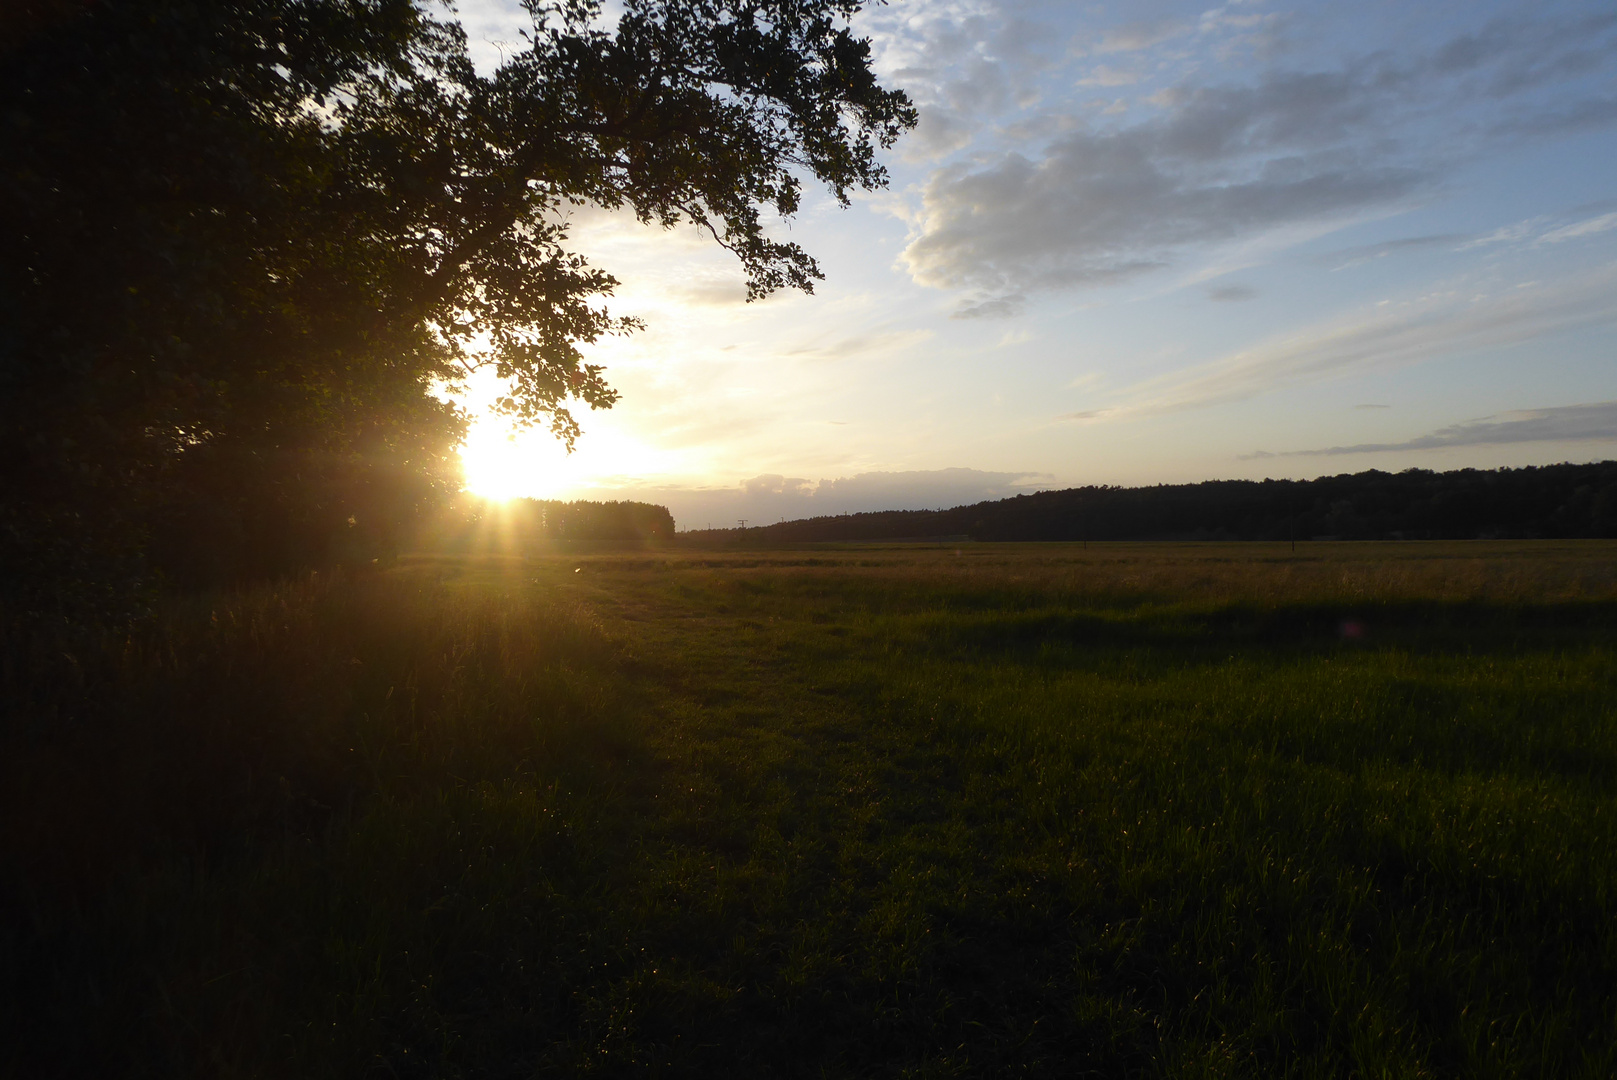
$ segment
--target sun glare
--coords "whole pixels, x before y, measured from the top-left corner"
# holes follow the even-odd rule
[[[557,494],[559,475],[568,465],[566,452],[557,444],[549,454],[544,447],[534,445],[530,433],[522,433],[514,437],[492,423],[479,423],[474,426],[460,452],[468,490],[481,497],[500,501],[521,497],[549,497]]]
[[[493,418],[474,423],[461,452],[467,490],[483,498],[503,501],[523,497],[546,499],[589,497],[589,490],[598,486],[619,487],[627,478],[642,477],[655,470],[663,455],[611,429],[598,429],[582,437],[570,456],[556,438],[543,429],[511,433],[504,423]]]

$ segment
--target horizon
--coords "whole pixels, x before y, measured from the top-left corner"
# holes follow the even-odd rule
[[[1235,483],[1291,483],[1308,484],[1320,481],[1362,477],[1374,474],[1397,476],[1418,472],[1439,476],[1466,471],[1499,473],[1519,470],[1594,467],[1617,464],[1617,459],[1595,459],[1585,462],[1562,461],[1533,465],[1477,469],[1469,467],[1447,470],[1435,470],[1412,466],[1397,470],[1370,468],[1348,472],[1328,473],[1302,477],[1221,478],[1175,483],[1150,483],[1129,485],[1084,484],[1053,487],[1035,487],[1005,495],[935,506],[895,506],[874,504],[847,509],[829,509],[814,507],[798,516],[778,516],[773,520],[748,518],[729,522],[708,520],[698,526],[692,518],[690,524],[682,525],[680,515],[665,503],[648,503],[669,511],[674,520],[675,534],[697,532],[729,532],[847,517],[901,513],[943,513],[1006,501],[1020,495],[1033,496],[1079,490],[1144,490],[1167,487],[1191,487],[1206,484]],[[497,506],[523,500],[598,503],[621,501],[647,503],[647,500],[599,499],[549,499],[539,496],[497,496],[481,495],[468,489],[466,495]],[[721,489],[713,494],[725,498],[730,497],[731,492]],[[812,492],[798,497],[812,502],[816,495]]]
[[[570,223],[580,250],[623,282],[609,308],[645,320],[644,332],[588,350],[623,396],[615,409],[581,416],[584,434],[570,459],[543,430],[515,436],[499,420],[479,419],[464,451],[472,486],[489,495],[660,502],[682,521],[776,518],[790,505],[817,514],[962,505],[1039,489],[1429,469],[1517,467],[1615,456],[1617,420],[1612,327],[1617,315],[1617,14],[1595,3],[1377,4],[1323,10],[1292,3],[1133,3],[1126,11],[1055,4],[927,1],[872,9],[858,16],[884,83],[909,91],[923,120],[887,157],[892,187],[842,210],[815,192],[787,228],[827,273],[815,293],[742,304],[742,274],[729,255],[689,232],[664,232],[582,209]],[[491,69],[522,27],[518,4],[481,0],[460,6],[476,62]],[[466,400],[478,408],[494,391],[485,381]]]

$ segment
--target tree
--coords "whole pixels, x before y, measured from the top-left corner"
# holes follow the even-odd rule
[[[567,210],[583,204],[630,211],[645,223],[703,227],[742,261],[753,299],[783,287],[810,289],[820,271],[805,251],[770,236],[764,214],[791,216],[812,179],[839,198],[886,181],[876,155],[916,120],[908,101],[873,78],[868,45],[848,28],[859,0],[629,0],[609,19],[600,0],[531,0],[528,46],[487,77],[475,72],[453,13],[409,0],[32,0],[7,24],[0,75],[0,236],[0,377],[7,472],[0,498],[3,556],[38,582],[138,574],[146,552],[201,579],[268,573],[328,557],[334,537],[386,536],[424,504],[459,485],[454,451],[466,419],[436,391],[489,364],[509,387],[498,406],[520,423],[545,423],[570,446],[579,431],[570,406],[609,407],[617,396],[580,347],[637,327],[605,308],[615,282],[568,245]]]

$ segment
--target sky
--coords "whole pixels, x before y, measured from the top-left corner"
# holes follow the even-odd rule
[[[494,496],[648,500],[669,506],[682,530],[876,509],[942,507],[1061,487],[1537,464],[1617,458],[1617,6],[1602,2],[1443,2],[1034,3],[1011,0],[897,0],[859,15],[883,82],[910,93],[922,120],[885,158],[892,184],[843,208],[819,193],[781,231],[818,258],[827,277],[810,296],[785,293],[748,305],[739,266],[693,230],[662,231],[596,212],[574,217],[576,248],[622,281],[611,309],[645,320],[645,331],[589,350],[623,396],[614,409],[581,415],[584,435],[570,457],[542,430],[512,435],[500,420],[479,419],[464,451],[471,487]],[[520,40],[521,7],[506,0],[462,0],[458,10],[483,68]]]

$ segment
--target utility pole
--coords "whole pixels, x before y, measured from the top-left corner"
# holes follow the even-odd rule
[[[745,529],[747,526],[747,519],[738,519],[738,525],[741,529]]]

